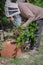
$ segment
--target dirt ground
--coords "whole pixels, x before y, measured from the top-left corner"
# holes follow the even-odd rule
[[[0,58],[0,65],[17,65],[12,63],[11,64],[11,59],[5,58]]]

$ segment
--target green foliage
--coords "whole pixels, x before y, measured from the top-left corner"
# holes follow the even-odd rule
[[[8,36],[5,37],[5,40],[10,39],[14,39],[13,36],[8,35]]]
[[[4,8],[5,4],[5,0],[1,0],[0,3],[0,20],[5,23],[7,23],[5,22],[9,23],[9,21],[5,15],[5,12]]]
[[[5,0],[1,0],[0,3],[0,15],[1,17],[5,15],[4,12],[4,10]]]
[[[2,19],[2,22],[6,23],[10,23],[9,19],[6,18],[8,17],[2,17],[1,21]]]
[[[34,3],[33,4],[43,8],[43,0],[29,0],[30,3]]]
[[[31,24],[24,29],[19,28],[21,27],[17,28],[15,28],[15,30],[16,31],[16,30],[19,31],[20,34],[19,35],[16,39],[16,42],[19,46],[21,42],[24,46],[29,39],[30,39],[34,42],[31,43],[35,44],[36,40],[36,37],[35,32],[37,32],[38,28],[39,28],[37,24],[35,22],[31,22],[33,23],[29,23]],[[15,32],[15,33],[16,33],[16,32]]]

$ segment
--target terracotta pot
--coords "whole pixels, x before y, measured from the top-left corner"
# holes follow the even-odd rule
[[[13,43],[16,41],[14,40],[7,40],[2,44],[6,47],[1,51],[1,56],[4,57],[12,58],[16,58],[20,56],[22,53],[22,47],[18,48],[17,49],[17,45]]]
[[[17,48],[17,52],[16,57],[17,59],[23,52],[23,46],[21,44],[20,48]]]
[[[15,41],[13,40],[8,40],[3,43],[5,47],[1,52],[1,56],[3,57],[7,57],[11,58],[15,57],[17,52],[16,51],[16,44],[12,44],[10,43]]]

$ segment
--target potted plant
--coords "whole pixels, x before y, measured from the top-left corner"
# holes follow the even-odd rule
[[[4,57],[15,58],[16,56],[16,49],[17,51],[16,46],[15,40],[11,39],[7,39],[3,44],[5,47],[5,48],[1,50],[1,56]],[[4,54],[3,55],[3,53],[4,53]]]
[[[37,23],[35,22],[31,22],[33,23],[29,23],[31,24],[24,29],[19,28],[21,27],[15,28],[14,33],[15,37],[16,36],[15,40],[16,38],[16,42],[18,46],[19,48],[22,42],[23,47],[24,46],[25,46],[27,41],[31,41],[27,43],[31,44],[30,45],[29,49],[30,48],[33,49],[37,38],[35,33],[37,32],[39,28]],[[17,31],[19,34],[17,36]]]
[[[19,44],[18,46],[17,44],[15,40],[16,39],[10,39],[8,38],[3,44],[4,47],[5,45],[5,48],[1,50],[1,56],[4,57],[14,58],[18,58],[22,53],[22,46]],[[4,54],[3,55],[3,53],[4,53]]]

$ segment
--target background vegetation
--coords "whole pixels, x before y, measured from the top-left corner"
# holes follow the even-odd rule
[[[43,7],[43,0],[29,0],[29,2],[34,4],[35,5],[40,6],[38,7]]]

